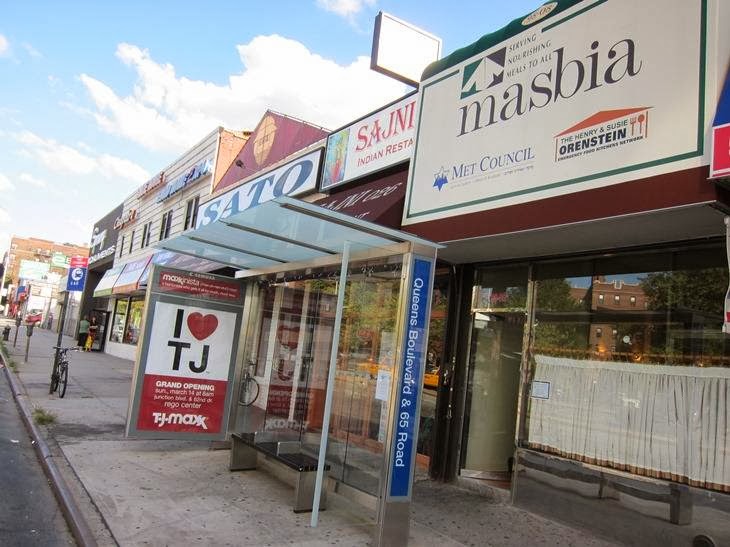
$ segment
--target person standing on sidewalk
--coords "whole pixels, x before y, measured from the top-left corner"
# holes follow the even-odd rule
[[[88,327],[88,332],[85,345],[85,351],[91,351],[93,344],[98,332],[98,327],[96,317],[92,315],[91,321]]]
[[[84,316],[79,322],[78,333],[77,345],[82,348],[84,348],[87,338],[90,324],[88,320],[88,316]]]

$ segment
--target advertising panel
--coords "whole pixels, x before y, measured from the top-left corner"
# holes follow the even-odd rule
[[[27,280],[43,280],[47,275],[50,268],[50,264],[42,262],[27,260],[20,260],[19,278]]]
[[[414,144],[418,96],[412,93],[405,98],[357,122],[334,133],[328,137],[326,156],[320,189],[325,190],[346,182],[410,159]]]
[[[707,2],[671,2],[671,10],[662,0],[613,0],[609,2],[551,2],[517,24],[522,30],[513,34],[514,24],[493,36],[511,34],[507,39],[489,44],[466,59],[439,65],[444,70],[427,76],[421,84],[416,147],[409,175],[409,185],[403,224],[409,224],[495,208],[613,184],[641,177],[639,170],[653,168],[652,174],[676,169],[671,163],[694,158],[697,166],[708,161],[703,157],[705,84]]]
[[[722,92],[719,100],[713,125],[712,145],[711,178],[730,176],[730,73],[726,77]]]
[[[123,205],[121,204],[95,223],[91,238],[88,263],[90,270],[112,262],[114,257],[118,233],[118,229],[115,228],[115,222],[117,218],[121,217],[123,210]]]
[[[215,198],[200,205],[198,209],[198,220],[196,229],[243,211],[282,195],[296,196],[315,189],[323,149],[318,149],[220,195]]]
[[[67,269],[69,268],[70,258],[64,254],[60,252],[54,252],[51,257],[51,266],[56,267]]]
[[[131,407],[127,422],[127,436],[163,439],[221,439],[225,437],[243,301],[243,293],[240,282],[214,275],[188,272],[154,265],[142,340],[136,368]]]
[[[192,183],[211,172],[213,168],[213,158],[208,158],[199,162],[187,170],[182,174],[166,184],[160,191],[157,196],[156,201],[159,203],[171,197],[186,187],[187,185]]]

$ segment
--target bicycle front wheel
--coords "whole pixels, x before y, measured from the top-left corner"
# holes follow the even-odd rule
[[[257,381],[253,378],[247,378],[242,384],[241,391],[241,395],[239,399],[240,404],[244,406],[249,406],[253,404],[257,398],[259,393],[259,386]]]
[[[68,365],[61,364],[59,372],[59,389],[60,387],[59,395],[60,399],[64,397],[66,392],[68,379]]]

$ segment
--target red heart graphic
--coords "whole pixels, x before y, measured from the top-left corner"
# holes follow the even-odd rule
[[[196,312],[189,314],[187,320],[187,326],[194,337],[199,340],[203,340],[211,335],[217,328],[218,324],[218,318],[214,315],[210,314],[203,316],[201,313]]]

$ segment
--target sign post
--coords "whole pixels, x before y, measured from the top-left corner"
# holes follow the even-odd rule
[[[78,256],[73,256],[70,261],[66,290],[64,294],[64,298],[60,315],[59,328],[56,346],[60,348],[62,343],[62,339],[65,320],[65,316],[67,311],[69,299],[69,293],[72,291],[83,291],[87,273],[88,261],[88,257]],[[58,362],[60,350],[56,348],[54,363]]]
[[[404,264],[408,267],[401,304],[402,329],[394,377],[395,390],[391,391],[389,409],[390,423],[385,450],[385,463],[381,483],[375,544],[379,546],[404,546],[408,544],[409,530],[409,514],[416,457],[418,430],[427,345],[435,257],[410,254],[404,257]]]

